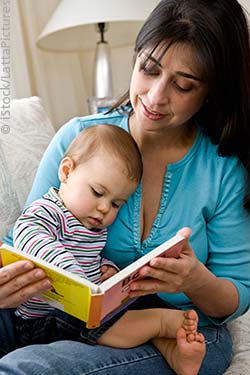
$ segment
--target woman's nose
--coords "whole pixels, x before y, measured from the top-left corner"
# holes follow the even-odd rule
[[[151,107],[156,106],[161,106],[167,104],[169,101],[169,96],[170,92],[169,88],[167,84],[161,81],[157,81],[159,82],[153,82],[153,83],[149,91],[148,92],[149,103]]]

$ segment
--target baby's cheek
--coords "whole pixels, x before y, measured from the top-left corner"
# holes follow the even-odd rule
[[[108,218],[109,224],[109,225],[113,223],[117,216],[118,212],[118,210],[112,210],[109,214],[107,220]]]

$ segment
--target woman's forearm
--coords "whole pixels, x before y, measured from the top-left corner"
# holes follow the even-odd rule
[[[195,274],[195,282],[193,286],[198,285],[184,292],[196,306],[205,314],[215,318],[221,318],[229,315],[236,311],[239,303],[239,297],[237,289],[231,281],[217,277],[213,274],[200,262],[197,271]]]

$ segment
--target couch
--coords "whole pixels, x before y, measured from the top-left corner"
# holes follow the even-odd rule
[[[44,109],[40,98],[36,97],[11,100],[11,111],[10,132],[0,132],[0,212],[0,239],[6,234],[9,228],[13,225],[23,206],[27,195],[31,186],[39,161],[42,156],[44,151],[55,132],[48,116]],[[234,355],[231,366],[225,373],[225,375],[250,375],[250,311],[243,316],[228,324],[232,334]]]

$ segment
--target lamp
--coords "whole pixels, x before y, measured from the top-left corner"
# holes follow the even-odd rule
[[[88,100],[90,105],[97,101],[104,104],[112,101],[113,95],[112,75],[108,40],[111,47],[119,47],[133,44],[144,19],[147,17],[159,0],[127,0],[123,1],[113,0],[61,0],[45,27],[39,36],[37,42],[37,46],[42,49],[49,51],[64,52],[77,52],[91,50],[96,44],[93,86],[93,97]],[[96,40],[99,32],[99,41]],[[92,108],[90,112],[97,111]]]

